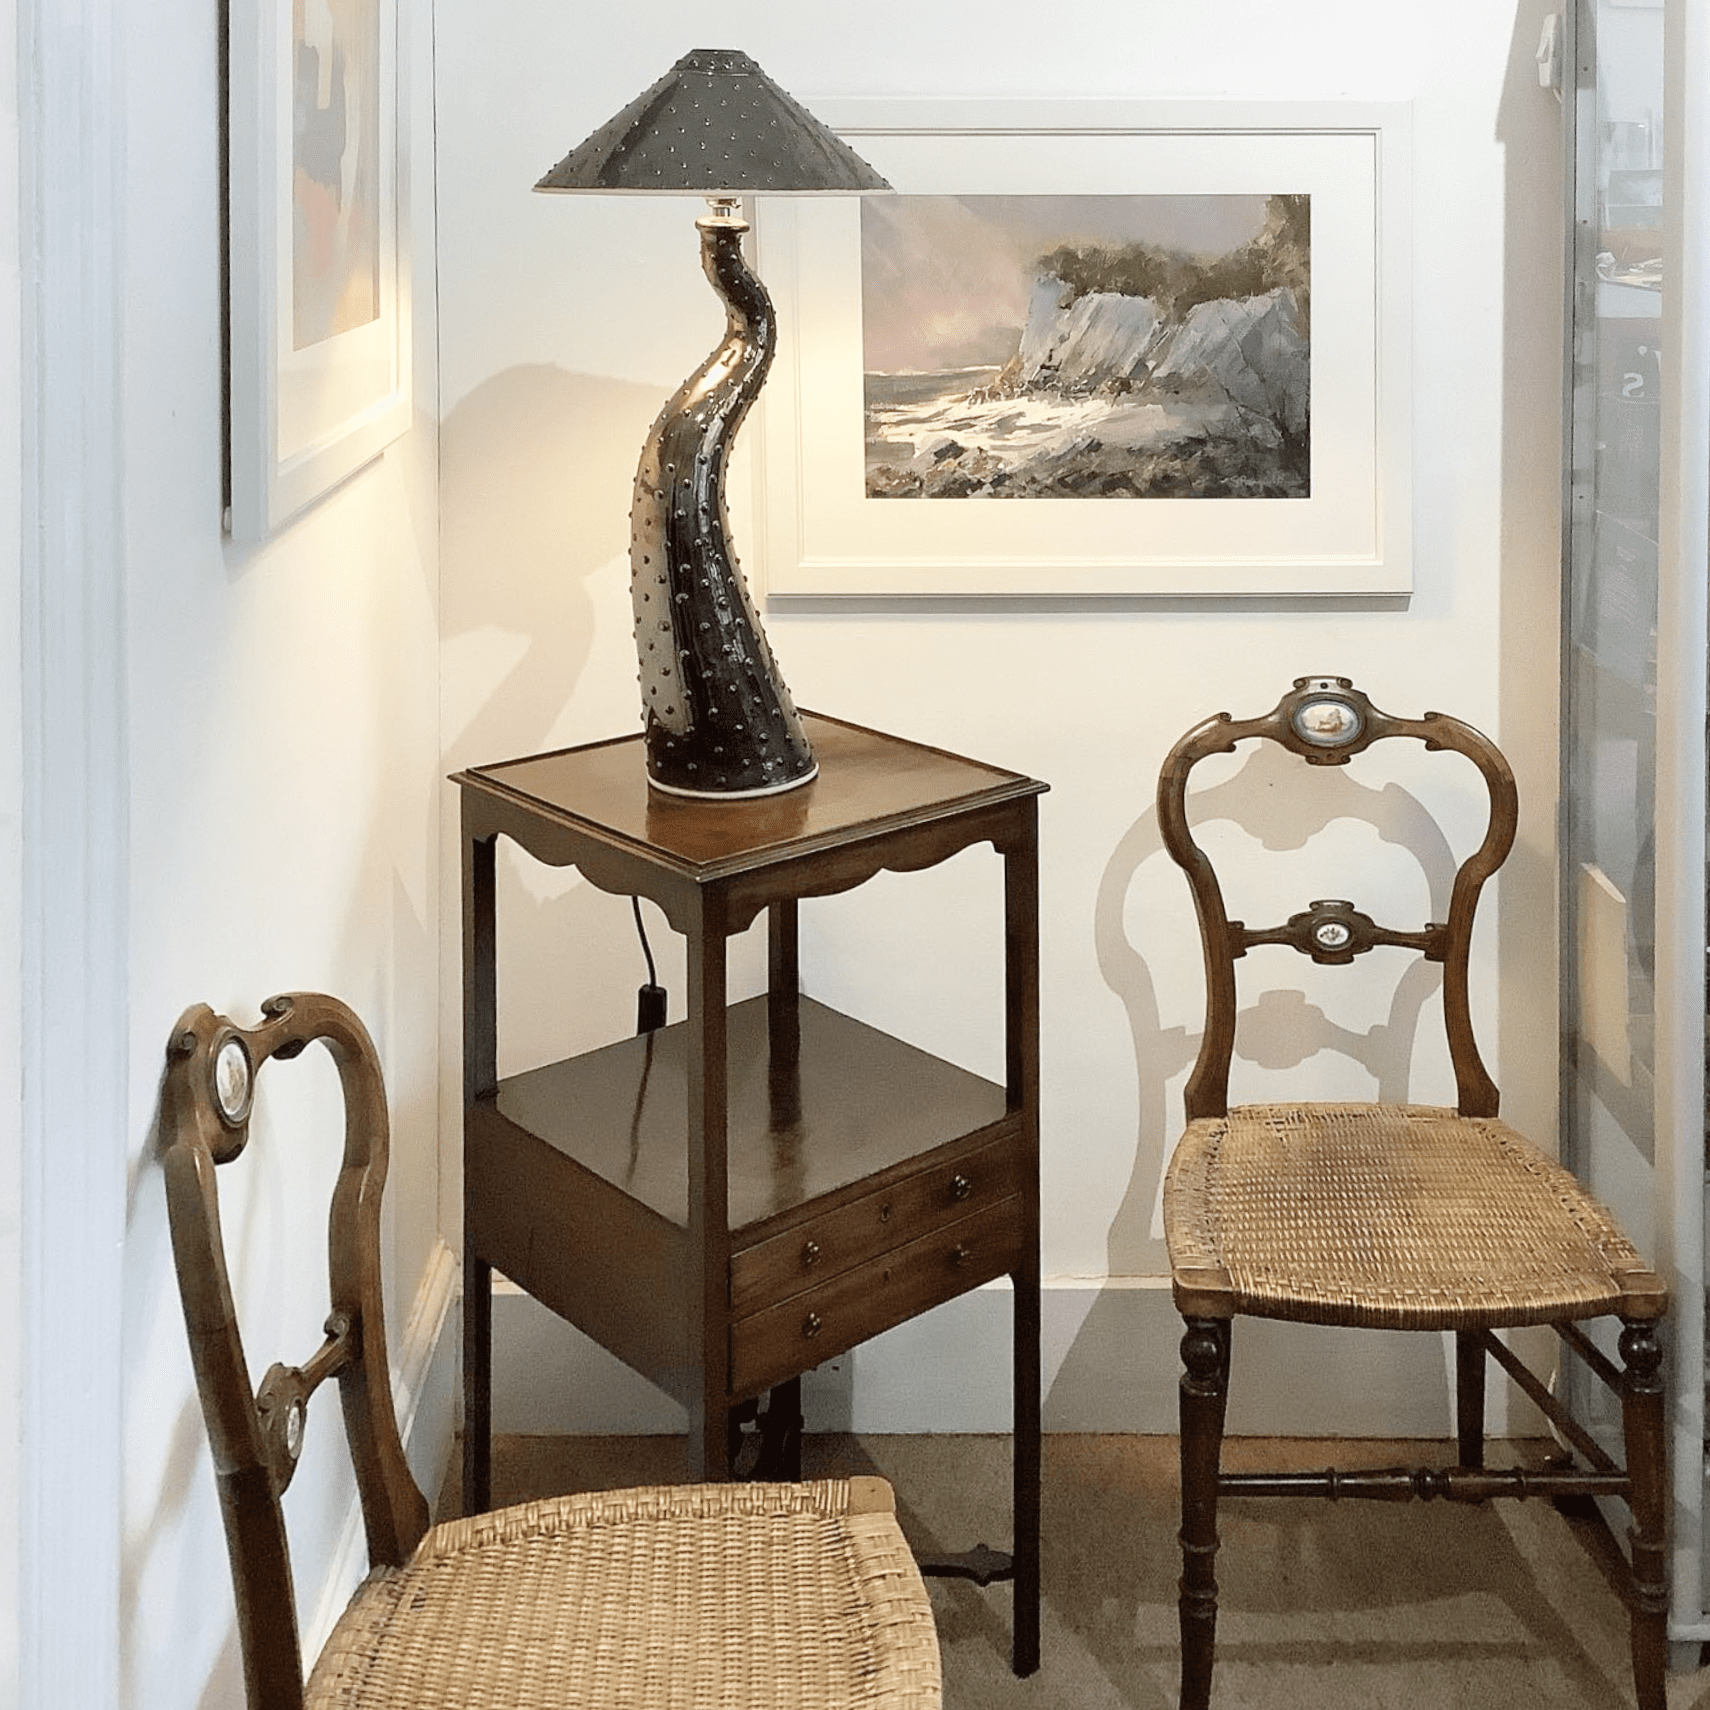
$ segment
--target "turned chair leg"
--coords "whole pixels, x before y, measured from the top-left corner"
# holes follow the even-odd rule
[[[1459,1465],[1465,1468],[1482,1468],[1484,1464],[1484,1412],[1486,1355],[1481,1332],[1461,1330],[1456,1332],[1456,1406]]]
[[[1667,1500],[1664,1397],[1661,1373],[1662,1349],[1653,1321],[1627,1319],[1618,1344],[1624,1364],[1622,1402],[1632,1521],[1630,1540],[1632,1569],[1631,1640],[1633,1670],[1639,1710],[1664,1710],[1668,1603],[1666,1536]]]
[[[1226,1408],[1230,1350],[1230,1323],[1226,1320],[1188,1318],[1181,1346],[1184,1370],[1180,1388],[1181,1545],[1184,1565],[1178,1593],[1181,1642],[1181,1710],[1208,1710],[1213,1667],[1217,1605],[1215,1558],[1219,1468]]]

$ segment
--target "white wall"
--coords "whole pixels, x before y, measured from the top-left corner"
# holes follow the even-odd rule
[[[1475,973],[1481,1024],[1511,1118],[1549,1142],[1555,1100],[1554,923],[1559,195],[1558,107],[1532,71],[1543,1],[1450,0],[1424,23],[1357,0],[1087,3],[1041,26],[1038,8],[999,4],[967,17],[888,0],[845,12],[744,0],[707,11],[673,0],[602,18],[596,49],[583,11],[538,1],[439,0],[444,696],[447,765],[492,760],[638,727],[627,596],[626,515],[634,456],[657,405],[716,340],[721,315],[697,268],[690,201],[532,196],[534,178],[691,46],[740,46],[801,99],[898,95],[1324,98],[1408,100],[1413,116],[1415,594],[1408,600],[866,606],[771,611],[768,630],[798,703],[1024,769],[1043,779],[1043,1163],[1049,1419],[1060,1426],[1172,1428],[1174,1340],[1154,1205],[1198,1014],[1199,966],[1180,881],[1163,863],[1149,806],[1158,759],[1174,735],[1208,711],[1266,709],[1298,673],[1345,673],[1392,711],[1455,710],[1502,741],[1521,779],[1522,835]],[[996,1060],[994,878],[971,853],[939,874],[886,880],[803,912],[808,989],[978,1069]],[[639,968],[622,903],[538,870],[511,879],[512,926],[501,942],[501,1067],[532,1062],[624,1032]],[[1003,1401],[979,1376],[1002,1369],[1003,1299],[987,1294],[856,1353],[857,1418],[876,1429],[1001,1423]],[[1291,1427],[1440,1429],[1448,1403],[1441,1356],[1427,1345],[1408,1358],[1358,1339],[1311,1367]],[[501,1371],[500,1423],[671,1422],[671,1412],[616,1384],[605,1362],[526,1303],[506,1305],[512,1375],[533,1372],[535,1402],[512,1412]],[[1319,1088],[1369,1089],[1371,1073],[1325,1053],[1309,1069]],[[443,1107],[456,1110],[457,996],[446,986]],[[1445,1097],[1440,1052],[1410,1084],[1413,1097]],[[1343,1384],[1377,1396],[1337,1416],[1321,1400]],[[759,581],[758,528],[738,513],[739,545]],[[1384,879],[1358,900],[1381,917],[1401,883]],[[446,1183],[455,1182],[455,1123],[445,1129]],[[1281,1372],[1301,1363],[1280,1341],[1267,1350]],[[1264,793],[1257,772],[1241,788],[1244,808]],[[736,983],[757,978],[747,951]]]
[[[218,9],[178,0],[140,8],[112,0],[29,0],[24,38],[30,122],[25,177],[32,492],[26,530],[26,849],[26,1026],[23,1701],[184,1710],[241,1699],[225,1548],[173,1274],[152,1128],[164,1046],[183,1007],[202,1000],[248,1023],[273,991],[326,988],[354,1003],[376,1036],[390,1085],[395,1159],[388,1208],[388,1303],[395,1361],[419,1391],[453,1274],[438,1225],[436,1071],[439,966],[437,493],[430,17],[404,5],[407,242],[416,356],[415,426],[376,463],[260,550],[236,551],[222,538]],[[332,1067],[319,1052],[264,1076],[265,1108],[225,1206],[252,1373],[312,1354],[326,1313],[326,1207],[342,1139]],[[313,1637],[328,1576],[354,1568],[354,1497],[331,1393],[313,1411],[310,1448],[289,1499],[304,1623]],[[435,1476],[448,1449],[449,1385],[427,1403],[418,1444]],[[10,917],[0,915],[0,953],[15,953]],[[0,384],[13,385],[14,364],[0,344]]]
[[[238,1700],[222,1541],[174,1292],[150,1131],[161,1049],[179,1009],[200,998],[245,1016],[271,990],[322,985],[354,1001],[377,1033],[394,1098],[389,1293],[395,1342],[446,1277],[438,1234],[457,1229],[458,989],[446,768],[635,728],[624,521],[635,451],[652,412],[718,332],[684,205],[535,199],[537,174],[689,46],[740,44],[799,95],[1292,96],[1409,99],[1415,111],[1415,595],[1408,603],[774,612],[772,637],[801,702],[1031,770],[1054,786],[1044,805],[1045,1201],[1053,1422],[1167,1425],[1172,1375],[1140,1359],[1169,1329],[1152,1208],[1199,977],[1146,811],[1157,754],[1186,721],[1215,706],[1265,706],[1299,670],[1345,671],[1398,712],[1450,705],[1504,740],[1526,791],[1522,844],[1482,955],[1483,1017],[1513,1116],[1544,1133],[1554,1102],[1553,873],[1557,291],[1555,108],[1530,79],[1541,3],[1449,0],[1424,32],[1360,1],[1087,4],[1041,42],[1034,9],[987,7],[982,26],[886,0],[839,20],[807,7],[737,0],[712,22],[680,0],[603,18],[595,52],[583,8],[437,0],[437,92],[428,7],[405,5],[418,425],[406,440],[270,546],[236,554],[220,538],[217,125],[214,14],[185,0],[32,0],[24,10],[26,297],[25,424],[46,441],[25,450],[26,584],[25,751],[76,799],[26,797],[26,917],[16,933],[0,899],[0,956],[26,960],[24,1190],[24,1246],[22,1474],[24,1683],[36,1698],[177,1710]],[[994,1052],[992,877],[966,856],[948,874],[878,883],[808,914],[809,988],[978,1067]],[[529,1061],[624,1031],[639,970],[624,911],[571,878],[513,875],[503,1027],[507,1061]],[[298,1138],[330,1109],[328,1075],[283,1068],[285,1121],[259,1126],[251,1185],[229,1203],[256,1369],[314,1347],[323,1204],[337,1137]],[[943,1427],[1002,1410],[971,1378],[996,1366],[1004,1302],[985,1295],[858,1356],[862,1424]],[[321,1409],[293,1501],[300,1578],[316,1593],[346,1562],[349,1486],[331,1467],[336,1410]],[[558,1407],[579,1388],[617,1426],[659,1417],[570,1337],[542,1333],[536,1356]],[[1442,1373],[1374,1352],[1349,1367],[1396,1418],[1436,1417]],[[952,1000],[910,965],[917,940],[959,983]],[[449,1398],[424,1402],[424,1441],[443,1442]],[[438,118],[442,245],[435,246],[431,138]],[[0,439],[0,520],[16,461]],[[737,982],[755,984],[759,959],[744,946]],[[13,246],[0,226],[0,303]],[[449,1118],[436,1128],[436,1054]],[[67,660],[101,681],[54,680]],[[11,1369],[0,1344],[0,1423]],[[0,388],[18,379],[0,344]]]

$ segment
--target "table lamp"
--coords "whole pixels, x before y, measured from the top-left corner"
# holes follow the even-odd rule
[[[536,184],[540,191],[703,194],[710,208],[698,221],[704,270],[728,313],[725,338],[667,402],[647,435],[638,467],[631,516],[631,575],[649,783],[658,790],[689,796],[734,799],[777,793],[809,782],[818,768],[801,721],[781,678],[729,540],[723,483],[729,446],[763,383],[775,350],[776,322],[770,298],[742,255],[743,194],[856,194],[889,189],[887,182],[739,51],[700,49],[683,56],[666,75],[574,149]]]

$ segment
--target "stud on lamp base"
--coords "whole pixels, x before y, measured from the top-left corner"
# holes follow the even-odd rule
[[[701,797],[749,797],[780,792],[809,782],[818,769],[800,718],[781,678],[730,542],[723,481],[729,446],[765,380],[775,350],[775,318],[770,299],[740,252],[747,226],[734,199],[718,198],[698,221],[704,270],[728,311],[724,340],[670,399],[651,428],[638,465],[631,517],[631,575],[649,783],[664,792]]]

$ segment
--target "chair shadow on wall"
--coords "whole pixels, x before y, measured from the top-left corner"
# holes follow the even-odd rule
[[[1172,1086],[1192,1065],[1200,1044],[1199,1027],[1164,1027],[1153,970],[1144,943],[1134,943],[1125,903],[1143,865],[1166,862],[1155,809],[1150,804],[1119,843],[1105,869],[1095,905],[1095,940],[1101,972],[1127,1011],[1139,1097],[1134,1170],[1109,1232],[1108,1259],[1111,1276],[1168,1274],[1161,1234],[1152,1233],[1166,1159],[1167,1137],[1180,1129],[1179,1090]],[[1455,853],[1432,815],[1415,795],[1393,782],[1373,788],[1342,769],[1319,774],[1320,789],[1301,792],[1291,756],[1269,744],[1258,745],[1229,779],[1193,794],[1195,824],[1229,820],[1269,852],[1303,849],[1335,819],[1368,824],[1382,842],[1399,847],[1416,860],[1429,891],[1431,918],[1445,917],[1455,868]],[[1363,1032],[1344,1029],[1298,989],[1271,988],[1241,1012],[1240,1057],[1268,1071],[1293,1069],[1326,1050],[1353,1060],[1371,1076],[1374,1098],[1395,1102],[1407,1098],[1422,1009],[1442,983],[1438,966],[1413,957],[1394,987],[1387,1018]],[[1191,898],[1184,880],[1180,884],[1181,918],[1191,919]],[[1198,1015],[1203,993],[1196,980],[1190,1006]]]
[[[1182,1128],[1181,1085],[1199,1050],[1203,996],[1189,890],[1165,854],[1147,779],[1147,805],[1117,843],[1104,870],[1094,905],[1095,946],[1101,973],[1125,1009],[1136,1093],[1133,1166],[1108,1228],[1106,1274],[1113,1279],[1169,1277],[1158,1209],[1169,1141]],[[1456,864],[1450,843],[1426,805],[1399,784],[1367,785],[1342,768],[1320,772],[1306,792],[1285,768],[1298,763],[1272,744],[1259,744],[1225,780],[1193,793],[1195,825],[1226,820],[1269,852],[1303,849],[1336,820],[1357,821],[1416,861],[1428,893],[1431,918],[1444,918]],[[1270,989],[1240,1011],[1239,1058],[1266,1071],[1296,1068],[1324,1051],[1347,1058],[1369,1074],[1374,1091],[1352,1095],[1402,1101],[1408,1097],[1422,1013],[1442,984],[1437,966],[1412,957],[1391,991],[1387,1016],[1364,1032],[1341,1027],[1300,989]],[[1045,1426],[1087,1418],[1112,1419],[1112,1429],[1174,1429],[1175,1393],[1156,1394],[1156,1351],[1136,1344],[1132,1289],[1108,1285],[1094,1302],[1050,1384],[1045,1405]],[[1193,1014],[1193,1025],[1166,1025],[1144,916],[1137,917],[1128,900],[1144,870],[1155,863],[1171,902],[1170,941],[1194,970],[1192,992],[1169,996],[1168,1007]],[[1376,1385],[1392,1391],[1426,1382],[1441,1389],[1444,1424],[1449,1418],[1448,1376],[1434,1344],[1423,1338],[1386,1337],[1373,1340],[1372,1357],[1387,1363]],[[1250,1350],[1240,1389],[1270,1388],[1266,1354]],[[1232,1430],[1239,1430],[1240,1397],[1232,1400]],[[1168,1426],[1141,1426],[1143,1417],[1171,1420]],[[1331,865],[1319,885],[1340,884]],[[1282,913],[1307,906],[1304,894]]]

